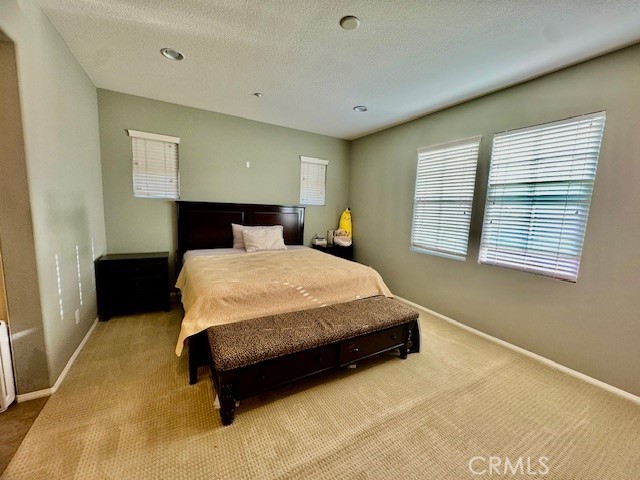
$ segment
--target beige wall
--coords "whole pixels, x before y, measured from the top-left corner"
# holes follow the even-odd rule
[[[13,355],[16,367],[16,382],[19,393],[48,388],[50,384],[38,283],[36,259],[23,137],[14,43],[0,41],[0,109],[0,187],[0,238],[3,260],[0,265],[6,275],[6,287],[9,310],[11,314],[10,329],[13,336]],[[1,319],[7,319],[7,310],[0,308]],[[4,305],[4,292],[0,291],[3,298],[0,303]]]
[[[13,322],[15,313],[11,303],[17,300],[9,290],[9,305],[19,393],[52,386],[96,317],[96,304],[93,269],[93,255],[100,256],[105,250],[105,242],[99,143],[97,96],[95,88],[35,0],[6,0],[0,3],[0,28],[15,42],[29,194],[36,264],[23,266],[38,275],[39,299],[31,293],[21,301],[41,304],[41,315],[30,320],[34,327],[44,331],[46,358],[34,358],[37,348],[29,339],[30,330],[23,330]],[[6,246],[3,232],[3,252],[8,284],[12,281],[7,265],[17,253]],[[40,366],[44,363],[48,373],[43,379],[32,370],[22,372],[27,364]],[[76,246],[80,261],[80,278],[83,296],[81,305],[76,259]],[[73,315],[78,308],[81,321],[77,326]],[[61,294],[58,293],[58,270],[61,283]],[[59,314],[61,300],[64,315]],[[55,259],[57,254],[59,261],[57,270]]]
[[[376,267],[396,294],[490,334],[640,396],[640,297],[638,293],[640,265],[638,250],[640,232],[640,46],[635,46],[547,76],[357,140],[353,142],[349,201],[353,209],[356,255],[358,260]],[[478,265],[477,260],[492,137],[493,133],[601,110],[607,110],[607,119],[578,282],[573,284],[497,267]],[[409,246],[417,148],[473,136],[483,134],[480,154],[468,255],[465,262],[410,252]]]
[[[0,247],[0,320],[7,321],[7,312],[6,295],[6,291],[4,279],[4,267],[2,262],[1,249],[1,244]],[[2,64],[0,61],[0,65]]]
[[[336,228],[340,213],[347,206],[349,169],[349,142],[324,136],[158,101],[104,90],[98,90],[103,184],[107,242],[109,252],[175,251],[175,205],[172,201],[134,198],[132,191],[131,142],[125,130],[132,129],[181,137],[179,154],[181,200],[277,204],[299,204],[299,155],[313,156],[329,160],[327,172],[327,205],[307,207],[305,219],[305,242],[309,243],[314,233],[325,233],[330,228]],[[251,168],[245,168],[245,161],[251,161]]]

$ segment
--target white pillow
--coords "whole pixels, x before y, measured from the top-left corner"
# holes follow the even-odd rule
[[[247,229],[246,226],[243,230],[244,243],[246,251],[249,252],[275,250],[286,250],[287,248],[284,243],[283,236],[283,228],[259,228]]]
[[[246,226],[232,223],[233,244],[233,248],[245,249],[245,246],[243,232],[247,230],[272,229],[280,232],[280,236],[284,235],[283,234],[283,225],[263,226]]]

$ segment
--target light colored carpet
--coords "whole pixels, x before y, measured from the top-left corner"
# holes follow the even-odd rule
[[[453,479],[476,478],[543,478],[525,473],[528,456],[533,471],[540,472],[539,457],[548,457],[549,472],[544,478],[574,479],[640,479],[640,407],[535,362],[432,317],[422,316],[423,351],[403,361],[388,355],[360,365],[243,402],[231,427],[222,427],[213,403],[214,393],[203,368],[199,384],[189,387],[186,358],[177,359],[173,352],[179,328],[180,310],[164,313],[121,317],[99,324],[60,390],[50,398],[5,472],[3,479],[265,479],[288,478],[313,479],[381,479],[400,478]],[[471,474],[468,461],[474,457],[499,457],[503,466],[505,456],[514,464],[523,456],[524,475]],[[481,458],[472,465],[478,472],[489,465]]]

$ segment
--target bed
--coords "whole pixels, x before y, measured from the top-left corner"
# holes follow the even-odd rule
[[[302,246],[304,227],[304,207],[292,206],[191,202],[178,201],[178,246],[177,259],[182,267],[178,281],[185,310],[180,336],[176,346],[176,353],[180,355],[184,344],[188,341],[189,353],[190,383],[196,383],[198,366],[212,366],[207,331],[212,327],[240,322],[247,324],[256,319],[271,315],[289,313],[377,296],[393,297],[377,272],[369,267],[342,259]],[[286,251],[248,253],[231,249],[233,243],[231,223],[260,226],[282,225]],[[419,349],[418,331],[413,337],[414,352]]]
[[[178,201],[178,258],[182,265],[177,284],[182,293],[185,315],[175,353],[180,355],[185,340],[212,326],[344,302],[377,295],[392,296],[379,274],[369,267],[337,258],[303,246],[304,218],[304,207],[294,206],[192,202]],[[282,225],[284,242],[289,248],[285,251],[268,251],[249,254],[240,249],[232,250],[233,236],[231,226],[235,224],[261,226]],[[184,256],[193,257],[183,263]]]

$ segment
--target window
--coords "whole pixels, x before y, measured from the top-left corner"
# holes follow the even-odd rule
[[[572,282],[577,280],[583,242],[605,121],[605,111],[542,125],[496,134],[494,138],[479,259],[480,263],[495,265],[541,274]]]
[[[133,191],[135,197],[179,199],[178,153],[178,146],[180,138],[131,130],[127,130],[132,142],[133,174]]]
[[[326,171],[329,161],[305,156],[300,156],[301,165],[300,188],[300,204],[305,205],[325,205],[326,177]]]
[[[414,251],[464,260],[466,257],[479,147],[481,136],[436,146],[422,148],[417,151],[417,169],[411,242],[411,250]]]

